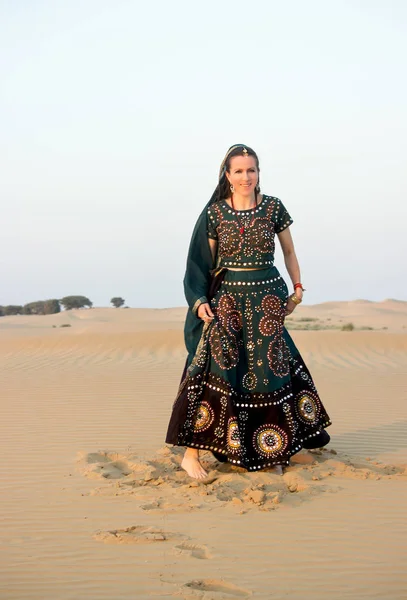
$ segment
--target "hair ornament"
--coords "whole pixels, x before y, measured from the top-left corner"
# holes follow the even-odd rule
[[[243,146],[243,151],[242,151],[244,156],[247,157],[249,154],[246,148],[244,147]]]

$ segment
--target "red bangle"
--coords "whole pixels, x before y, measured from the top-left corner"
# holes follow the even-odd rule
[[[297,290],[295,289],[300,288],[304,291],[305,291],[305,287],[304,289],[301,283],[297,283],[295,284],[294,285],[294,290]]]

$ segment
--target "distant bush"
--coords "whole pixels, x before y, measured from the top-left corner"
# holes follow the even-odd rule
[[[374,328],[370,326],[363,326],[359,329],[364,330],[374,330]]]
[[[338,328],[333,325],[327,324],[323,322],[303,323],[296,321],[285,321],[285,326],[287,330],[310,331],[333,330]]]
[[[298,319],[299,322],[314,322],[319,320],[317,318],[303,317]]]
[[[37,315],[55,314],[60,312],[61,308],[58,299],[51,299],[49,300],[32,302],[24,305],[23,310],[23,314],[28,315],[36,314]]]
[[[355,328],[353,324],[354,323],[349,322],[349,323],[344,324],[341,328],[342,331],[353,331]]]
[[[61,324],[60,327],[64,328],[65,327],[71,327],[71,324]]]
[[[58,299],[51,299],[36,301],[28,303],[23,306],[17,305],[0,306],[0,317],[5,316],[21,314],[28,315],[43,315],[61,313],[61,305],[67,310],[87,307],[91,308],[93,304],[86,296],[66,296],[60,300]]]
[[[83,296],[66,296],[59,301],[66,310],[77,309],[87,307],[92,308],[93,304],[87,297]]]
[[[17,305],[9,305],[7,306],[1,306],[0,309],[0,316],[8,316],[12,315],[23,314],[23,306]]]
[[[113,307],[118,308],[122,306],[125,302],[125,300],[123,298],[119,297],[114,297],[109,301],[115,306]]]

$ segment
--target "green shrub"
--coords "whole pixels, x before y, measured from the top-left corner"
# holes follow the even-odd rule
[[[86,296],[66,296],[58,301],[64,306],[65,310],[78,309],[86,307],[92,308],[93,304]]]
[[[344,331],[353,331],[355,328],[353,324],[353,323],[350,322],[343,325],[342,324],[341,330]]]
[[[302,317],[297,320],[300,322],[314,322],[319,320],[316,318],[304,317]]]
[[[37,301],[26,304],[23,308],[23,314],[28,315],[40,315],[55,314],[61,312],[59,301],[56,299],[50,299],[43,301]]]
[[[113,297],[110,301],[116,309],[117,308],[121,307],[124,305],[125,301],[122,297]]]
[[[1,316],[9,316],[14,315],[23,314],[23,306],[19,305],[8,305],[6,306],[2,306],[1,309]]]

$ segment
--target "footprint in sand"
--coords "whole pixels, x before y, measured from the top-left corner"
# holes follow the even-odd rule
[[[152,462],[144,461],[133,455],[127,456],[113,452],[103,451],[90,453],[78,452],[77,460],[77,464],[83,475],[92,479],[122,479],[129,478],[135,481],[141,479],[146,482],[150,481],[158,476],[155,466]]]
[[[170,533],[154,527],[138,526],[133,526],[122,529],[110,530],[105,531],[99,530],[93,535],[94,539],[105,543],[122,544],[141,544],[157,542],[179,541],[179,540],[187,537],[181,534]]]
[[[79,453],[78,460],[81,464],[83,473],[88,477],[98,479],[104,478],[109,479],[119,479],[128,476],[131,472],[128,462],[125,458],[115,453],[99,452],[85,454]]]
[[[207,547],[203,545],[199,545],[186,542],[184,542],[175,546],[175,549],[181,550],[180,554],[188,554],[192,557],[199,559],[211,559],[212,557]]]
[[[200,580],[193,580],[187,583],[183,586],[198,592],[212,592],[213,596],[221,598],[225,597],[238,598],[246,598],[251,596],[252,592],[239,587],[233,584],[224,582],[224,581],[216,579],[204,579]]]

